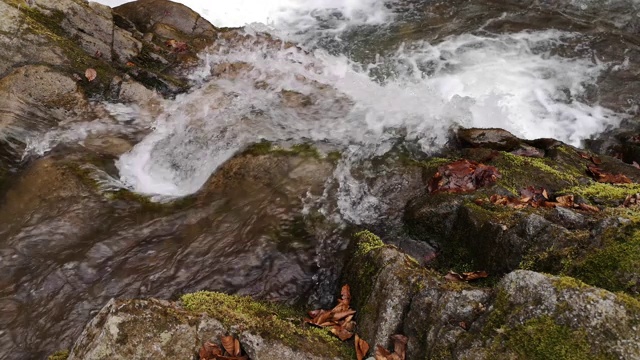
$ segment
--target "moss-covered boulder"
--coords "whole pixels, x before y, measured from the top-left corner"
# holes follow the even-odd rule
[[[451,269],[458,271],[486,270],[494,274],[505,274],[516,269],[526,269],[575,276],[593,285],[616,291],[625,291],[634,295],[638,294],[638,271],[635,262],[636,247],[633,235],[637,227],[637,208],[624,203],[626,198],[640,192],[638,169],[615,158],[590,154],[553,140],[542,139],[530,141],[520,140],[520,144],[536,148],[544,157],[494,150],[495,143],[469,140],[458,147],[444,152],[443,157],[415,162],[423,167],[425,182],[429,181],[444,163],[463,158],[493,166],[501,173],[495,185],[463,194],[427,193],[408,202],[404,216],[405,233],[416,239],[421,239],[438,248],[439,254],[429,265],[444,271]],[[491,196],[521,198],[521,192],[533,189],[544,189],[551,206],[512,206],[495,204]],[[588,167],[598,167],[603,172],[625,176],[632,184],[614,184],[595,181],[588,171]],[[571,194],[575,207],[563,207],[554,203],[558,197]],[[465,129],[461,136],[467,139],[471,130]],[[483,134],[479,129],[474,134]]]
[[[471,359],[632,359],[640,357],[640,301],[627,295],[613,293],[587,285],[572,278],[551,276],[528,271],[516,271],[505,276],[497,286],[494,300],[484,315],[470,326],[468,333],[451,350],[452,358]]]
[[[493,288],[446,280],[444,274],[422,268],[393,246],[386,245],[372,233],[366,231],[356,234],[357,243],[352,250],[352,259],[346,268],[343,280],[351,285],[353,298],[352,305],[357,312],[358,334],[370,343],[388,347],[390,335],[400,333],[408,337],[407,357],[413,359],[631,359],[638,357],[640,334],[640,301],[628,295],[612,293],[603,289],[589,286],[573,278],[552,276],[536,272],[519,270],[506,274]]]
[[[347,359],[353,356],[351,348],[321,329],[310,327],[295,319],[301,315],[292,310],[266,303],[257,302],[250,299],[209,292],[185,294],[179,304],[157,300],[111,300],[88,324],[74,345],[69,355],[68,360],[145,359],[153,358],[172,359],[190,359],[195,356],[202,345],[208,341],[220,344],[220,336],[233,335],[239,339],[243,351],[252,359],[308,359],[312,360],[337,359]]]
[[[355,240],[348,262],[343,271],[342,283],[351,285],[353,299],[352,307],[357,310],[356,319],[358,326],[358,334],[373,346],[377,345],[388,347],[391,343],[390,336],[396,334],[400,329],[405,316],[408,310],[413,296],[419,289],[426,276],[424,269],[420,267],[416,261],[403,253],[393,246],[386,245],[375,235],[367,230],[355,234]]]

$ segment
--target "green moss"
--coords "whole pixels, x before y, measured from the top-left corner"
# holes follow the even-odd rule
[[[514,194],[519,194],[519,190],[530,185],[561,188],[578,184],[578,179],[582,176],[581,170],[568,164],[561,164],[555,160],[547,158],[536,158],[520,156],[505,152],[501,152],[501,157],[495,163],[502,175],[502,177],[498,180],[498,184]]]
[[[557,290],[574,289],[583,289],[589,286],[583,282],[572,277],[563,276],[561,277],[555,278],[554,277],[552,281]]]
[[[383,247],[385,245],[382,241],[378,236],[367,230],[357,232],[354,236],[357,242],[356,256],[363,256],[375,249]]]
[[[622,201],[629,195],[640,193],[640,184],[621,184],[617,185],[601,183],[593,183],[585,186],[575,186],[562,190],[563,193],[578,195],[591,200],[598,199],[606,201]]]
[[[218,320],[226,327],[240,326],[249,331],[255,332],[267,339],[279,341],[293,349],[307,352],[318,356],[337,357],[344,359],[354,358],[355,354],[352,347],[342,342],[326,330],[300,324],[299,319],[304,315],[291,309],[274,304],[256,301],[248,297],[233,296],[215,292],[200,291],[195,293],[182,295],[181,300],[187,310],[198,313],[206,313]],[[288,319],[296,319],[295,322]]]
[[[638,294],[640,285],[638,279],[638,274],[640,274],[640,230],[635,230],[630,234],[623,230],[610,238],[606,238],[602,248],[596,250],[589,253],[582,259],[576,262],[572,271],[573,275],[579,278],[589,284],[603,288],[612,291],[623,291]]]
[[[48,360],[66,360],[69,356],[69,350],[64,349],[66,350],[61,350],[56,352],[48,357]]]
[[[528,321],[521,325],[516,327],[508,332],[507,339],[504,346],[512,353],[518,354],[518,359],[535,360],[597,360],[614,359],[614,357],[595,352],[592,348],[590,343],[587,339],[584,331],[574,330],[568,327],[556,324],[552,318],[544,315],[543,317],[535,318]]]

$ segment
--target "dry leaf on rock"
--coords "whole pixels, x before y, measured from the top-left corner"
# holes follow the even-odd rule
[[[376,347],[375,356],[375,360],[405,360],[406,356],[406,348],[408,340],[406,336],[399,334],[391,335],[391,339],[393,340],[394,349],[393,353],[379,345]]]
[[[439,167],[437,172],[429,182],[428,189],[430,193],[444,192],[457,193],[474,191],[478,188],[493,185],[500,176],[498,168],[463,159]]]
[[[489,274],[485,271],[481,271],[467,272],[460,274],[449,270],[449,274],[445,275],[445,280],[457,282],[466,281],[471,281],[476,280],[482,278],[487,278]]]
[[[355,337],[355,344],[356,354],[357,360],[363,360],[366,356],[369,350],[369,345],[366,341],[362,339],[356,334]]]
[[[207,341],[202,346],[199,351],[199,354],[200,360],[215,360],[216,356],[220,356],[222,355],[222,351],[218,345],[212,343]]]
[[[628,195],[625,199],[622,205],[624,207],[633,207],[638,206],[639,203],[640,205],[640,194],[635,194],[631,195]]]
[[[87,80],[91,82],[92,81],[97,77],[97,73],[95,69],[91,68],[87,68],[85,72],[85,76],[87,79]]]
[[[593,177],[597,182],[615,184],[629,184],[633,182],[629,178],[622,174],[612,174],[603,172],[601,169],[595,166],[587,166],[587,173]]]
[[[200,360],[248,360],[248,355],[242,355],[242,352],[239,340],[232,336],[223,336],[220,338],[224,351],[217,345],[210,342],[204,343],[199,352]]]
[[[573,207],[574,205],[574,196],[572,195],[563,195],[565,196],[560,196],[556,197],[556,201],[559,206],[564,207]]]
[[[356,322],[352,320],[356,311],[350,308],[350,304],[351,298],[349,285],[344,285],[341,290],[341,297],[338,301],[338,304],[331,310],[326,310],[320,309],[309,311],[308,314],[311,317],[303,320],[308,323],[320,327],[331,327],[330,331],[343,341],[351,338],[354,334]]]

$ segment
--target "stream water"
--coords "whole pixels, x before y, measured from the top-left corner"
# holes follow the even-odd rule
[[[429,154],[445,145],[452,127],[499,127],[525,138],[552,137],[574,145],[620,124],[637,113],[636,94],[616,79],[636,71],[640,2],[636,0],[497,1],[363,0],[288,0],[248,3],[192,5],[219,26],[244,25],[249,38],[226,38],[201,54],[201,66],[190,75],[194,89],[173,99],[160,100],[153,113],[137,105],[105,104],[111,116],[87,122],[63,124],[58,129],[29,137],[25,156],[43,156],[59,145],[78,146],[89,136],[131,136],[140,142],[109,164],[109,170],[89,170],[107,190],[126,189],[160,203],[195,196],[195,206],[176,207],[173,213],[126,207],[120,202],[109,203],[77,188],[50,204],[4,206],[0,211],[0,235],[6,239],[0,251],[6,271],[0,301],[0,342],[0,358],[26,359],[70,343],[91,315],[112,297],[173,297],[188,290],[211,289],[294,302],[324,281],[329,287],[337,274],[326,274],[325,258],[342,248],[337,226],[310,234],[298,225],[309,206],[320,208],[334,221],[361,224],[373,223],[388,215],[390,204],[372,188],[382,187],[353,174],[356,167],[370,179],[384,178],[375,167],[361,169],[369,157],[387,154],[398,143],[411,144],[418,151]],[[244,167],[243,162],[228,164],[232,157],[262,139],[283,144],[314,143],[323,152],[339,150],[342,158],[332,167],[291,159]],[[231,186],[211,192],[219,169],[228,169]],[[264,33],[299,45],[289,47],[280,41],[265,40]],[[44,185],[25,181],[15,193]],[[42,189],[34,199],[46,198],[48,192]],[[231,65],[243,63],[238,69],[227,71]],[[324,201],[334,206],[328,214]]]

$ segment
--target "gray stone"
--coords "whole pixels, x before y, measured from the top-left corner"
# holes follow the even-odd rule
[[[139,40],[135,39],[131,33],[118,27],[115,26],[113,36],[113,45],[114,57],[113,61],[124,64],[135,57],[139,54],[142,48],[142,44]]]
[[[584,215],[575,212],[569,209],[562,207],[557,207],[552,210],[551,219],[558,222],[561,225],[569,229],[578,229],[583,227],[586,223],[586,219]]]
[[[242,330],[243,324],[239,323],[231,326],[225,326],[220,321],[205,314],[198,314],[186,311],[176,304],[165,301],[151,300],[127,300],[123,301],[111,300],[103,308],[87,325],[73,347],[68,360],[131,360],[154,359],[193,359],[204,342],[210,341],[219,345],[221,336],[236,334],[244,352],[253,360],[301,359],[318,360],[339,359],[329,356],[321,356],[299,349],[294,349],[281,342],[269,339],[251,330]],[[327,344],[310,342],[315,340],[297,337],[298,345],[312,347],[332,346]],[[296,335],[281,333],[284,337]],[[251,321],[261,321],[261,319],[251,319]]]

